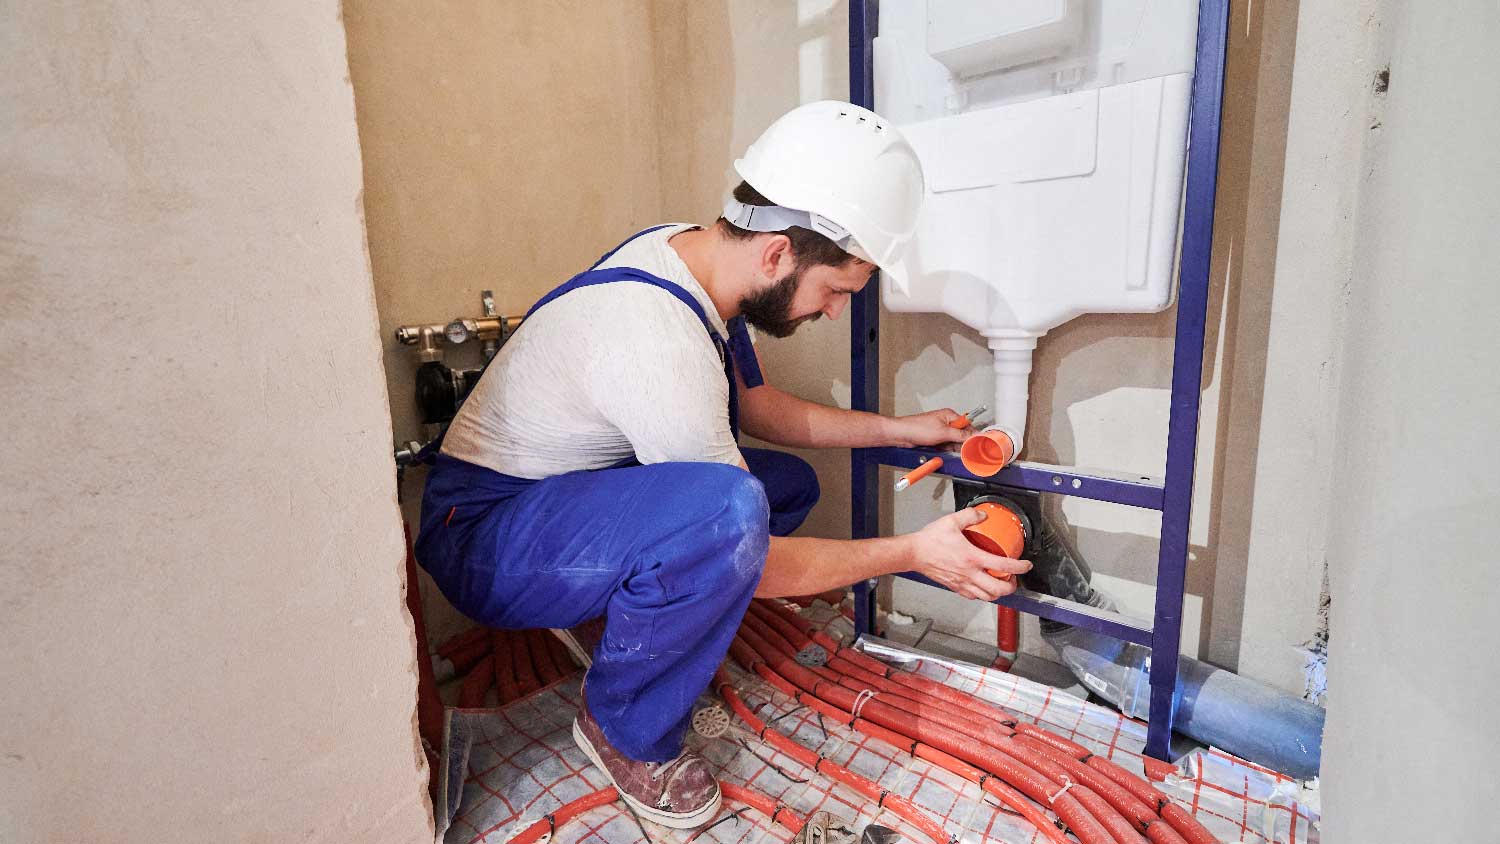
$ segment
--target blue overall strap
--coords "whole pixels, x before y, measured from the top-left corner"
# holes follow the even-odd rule
[[[764,384],[764,378],[758,364],[758,360],[744,317],[735,317],[726,324],[729,334],[727,341],[735,359],[736,367],[747,388],[754,388]],[[665,228],[669,228],[672,224],[663,224],[646,229],[632,236],[606,253],[590,267],[590,271],[597,269],[627,245],[640,237]],[[689,303],[702,320],[703,315],[693,302]],[[705,319],[705,328],[710,326]]]
[[[591,270],[580,274],[547,294],[527,312],[523,325],[541,307],[574,290],[597,285],[621,282],[635,282],[651,285],[667,292],[684,304],[697,316],[714,345],[721,359],[728,385],[728,413],[732,436],[738,439],[738,390],[735,375],[735,352],[730,341],[726,341],[715,329],[698,300],[678,284],[636,268],[626,267]],[[741,345],[750,346],[748,335],[741,324]],[[749,352],[749,361],[755,361],[752,347]],[[760,375],[757,363],[753,372],[756,378]]]
[[[758,363],[758,359],[744,316],[739,316],[728,321],[726,325],[729,331],[728,344],[733,354],[739,373],[747,388],[752,389],[763,385],[765,381]]]

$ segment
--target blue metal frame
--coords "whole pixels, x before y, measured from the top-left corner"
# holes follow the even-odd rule
[[[992,478],[980,480],[949,459],[939,473],[953,477],[1159,510],[1162,514],[1154,616],[1148,627],[1144,622],[1023,591],[998,600],[998,604],[1152,647],[1151,700],[1146,753],[1167,761],[1177,698],[1177,674],[1203,364],[1229,0],[1200,0],[1190,126],[1165,479],[1110,473],[1081,473],[1068,467],[1019,462]],[[914,467],[934,453],[928,449],[872,448],[851,451],[851,533],[854,538],[868,538],[878,533],[879,466]],[[879,285],[871,284],[852,301],[851,372],[853,408],[879,411]],[[877,33],[879,0],[850,0],[850,101],[873,109],[873,39]],[[863,633],[874,627],[874,580],[855,584],[856,627]],[[905,573],[907,579],[932,583],[916,573]]]

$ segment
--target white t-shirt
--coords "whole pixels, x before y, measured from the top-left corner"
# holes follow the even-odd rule
[[[673,461],[737,463],[741,458],[728,421],[728,384],[719,354],[696,313],[670,293],[648,283],[621,281],[576,289],[539,308],[503,346],[451,424],[441,451],[446,454],[515,477],[538,479],[577,470],[605,468],[634,455],[643,464]],[[678,284],[697,300],[720,337],[729,338],[726,326],[703,288],[667,240],[693,225],[675,224],[634,239],[603,263],[600,267],[634,267]]]

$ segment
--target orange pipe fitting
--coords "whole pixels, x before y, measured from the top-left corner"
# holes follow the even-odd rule
[[[997,473],[1015,458],[1015,447],[1011,436],[1003,430],[993,428],[974,435],[963,443],[960,453],[961,461],[967,470],[979,477],[990,477]]]

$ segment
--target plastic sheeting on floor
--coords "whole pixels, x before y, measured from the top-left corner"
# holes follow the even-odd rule
[[[509,841],[519,830],[563,804],[609,784],[572,743],[571,724],[578,702],[581,677],[578,673],[502,709],[449,710],[442,785],[447,804],[436,807],[440,839],[448,844]],[[798,742],[914,801],[965,844],[1020,844],[1045,840],[1030,824],[982,795],[976,785],[890,746],[824,718],[731,666],[737,689],[751,708]],[[1300,844],[1317,841],[1316,818],[1297,782],[1213,749],[1196,751],[1180,761],[1178,773],[1157,784],[1225,842]],[[928,657],[903,665],[969,692],[1077,742],[1134,773],[1141,773],[1145,725],[1051,688],[1004,673]],[[903,833],[903,841],[918,844],[926,840],[897,816],[860,795],[774,751],[731,717],[729,731],[713,739],[689,732],[689,745],[712,763],[722,779],[758,790],[803,816],[822,809],[854,822],[856,830],[873,820]],[[671,830],[636,819],[618,802],[589,812],[558,830],[555,841],[620,844],[686,842],[695,832]],[[768,844],[788,841],[793,834],[751,809],[700,834],[693,841]],[[825,624],[833,614],[812,612],[808,615]],[[727,800],[721,818],[742,806]],[[829,629],[835,635],[847,626],[836,619]]]

